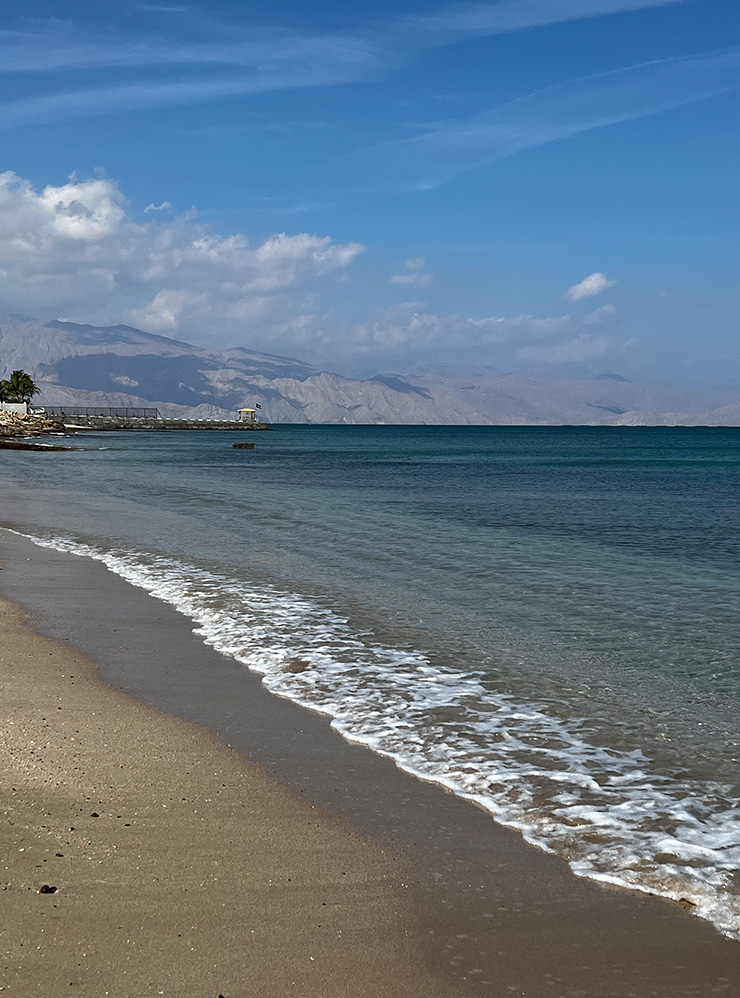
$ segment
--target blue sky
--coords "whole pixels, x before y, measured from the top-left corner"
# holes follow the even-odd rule
[[[345,373],[513,371],[571,377],[611,370],[677,385],[740,384],[738,321],[740,11],[730,0],[509,0],[451,5],[407,2],[227,3],[11,2],[0,13],[0,309],[84,321],[125,323],[212,346],[240,345],[296,355]]]

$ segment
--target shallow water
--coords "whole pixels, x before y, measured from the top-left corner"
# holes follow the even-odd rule
[[[263,674],[270,690],[330,714],[343,734],[395,758],[400,765],[472,798],[539,845],[566,856],[577,873],[691,901],[724,932],[740,936],[740,787],[740,668],[738,650],[740,431],[729,429],[387,427],[283,427],[255,437],[256,451],[234,451],[231,433],[86,434],[86,449],[62,455],[3,453],[2,520],[47,543],[102,559],[115,571],[190,615],[207,641]]]

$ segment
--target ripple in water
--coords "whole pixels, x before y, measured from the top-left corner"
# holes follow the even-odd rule
[[[393,646],[352,630],[347,620],[317,600],[268,586],[256,591],[234,579],[163,557],[99,549],[70,539],[33,537],[34,543],[102,561],[111,571],[189,616],[206,643],[262,675],[268,690],[330,716],[334,727],[345,737],[393,759],[399,767],[478,803],[503,824],[519,829],[527,841],[567,859],[575,874],[696,904],[695,913],[712,922],[725,935],[740,939],[740,808],[727,785],[663,774],[641,750],[626,752],[591,742],[586,717],[558,718],[544,702],[520,702],[510,694],[493,692],[481,674],[433,664],[421,652]]]

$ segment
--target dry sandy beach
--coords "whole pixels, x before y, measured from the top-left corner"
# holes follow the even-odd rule
[[[575,878],[564,861],[534,849],[472,804],[399,771],[390,761],[340,739],[324,718],[265,692],[256,676],[202,644],[186,618],[110,573],[100,564],[43,548],[7,532],[0,537],[0,593],[7,601],[0,606],[3,758],[2,790],[1,986],[8,995],[179,995],[434,996],[465,994],[505,998],[703,998],[740,994],[740,946],[671,902]],[[53,894],[36,893],[43,883],[58,888]],[[32,614],[30,626],[16,602]]]
[[[31,632],[17,607],[0,601],[3,768],[2,777],[1,986],[8,995],[237,996],[256,995],[376,995],[451,996],[457,990],[422,962],[409,905],[402,899],[402,869],[383,852],[330,814],[276,783],[206,731],[143,705],[97,680],[93,664],[76,651]],[[38,893],[44,884],[55,892]]]

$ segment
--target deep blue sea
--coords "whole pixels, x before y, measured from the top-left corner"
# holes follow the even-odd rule
[[[341,733],[395,759],[399,765],[471,798],[540,847],[565,856],[577,874],[690,901],[723,932],[740,938],[740,429],[333,426],[283,426],[254,435],[255,451],[233,450],[235,434],[211,432],[81,434],[68,455],[0,451],[0,521],[38,541],[102,560],[110,569],[190,615],[203,639],[263,675],[268,689],[330,715]]]

